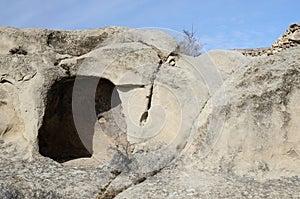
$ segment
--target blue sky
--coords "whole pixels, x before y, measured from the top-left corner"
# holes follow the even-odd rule
[[[161,0],[98,0],[31,0],[0,0],[0,26],[27,27],[32,27],[54,29],[77,29],[96,28],[106,26],[124,26],[136,28],[149,27],[154,27],[172,29],[180,32],[184,29],[191,30],[192,26],[206,50],[215,49],[225,49],[242,48],[263,47],[270,46],[276,38],[280,36],[291,23],[300,22],[300,0],[208,0],[204,1],[200,0],[175,0],[171,1]]]

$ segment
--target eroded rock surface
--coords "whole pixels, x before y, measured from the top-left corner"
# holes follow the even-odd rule
[[[225,81],[223,85],[207,103],[198,120],[200,122],[197,134],[192,145],[181,158],[171,164],[156,175],[149,178],[139,185],[133,186],[120,194],[115,198],[129,198],[133,197],[148,198],[280,198],[284,197],[291,198],[300,196],[299,165],[299,141],[298,137],[299,127],[296,121],[299,115],[299,88],[300,48],[294,48],[274,56],[266,58],[262,57],[241,67],[236,68],[234,73]],[[223,88],[226,92],[226,102],[212,99],[219,99],[223,92]]]
[[[1,26],[0,34],[0,198],[144,198],[225,197],[276,196],[276,191],[283,197],[288,197],[291,189],[297,195],[299,157],[298,112],[297,104],[299,97],[299,47],[292,48],[273,56],[250,59],[235,51],[213,51],[194,57],[178,54],[176,40],[160,31],[110,27],[79,31],[57,31],[37,29],[17,29]],[[238,190],[234,187],[247,187]],[[291,185],[289,189],[285,189],[286,185]],[[255,188],[255,192],[248,193]]]

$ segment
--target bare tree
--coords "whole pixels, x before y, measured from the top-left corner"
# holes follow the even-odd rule
[[[187,30],[183,29],[184,36],[183,40],[179,41],[177,49],[177,52],[191,56],[193,56],[195,57],[200,55],[203,47],[199,42],[195,35],[195,32],[192,26],[192,30],[191,32]]]

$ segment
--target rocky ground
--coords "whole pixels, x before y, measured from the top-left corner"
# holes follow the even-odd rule
[[[99,194],[98,198],[300,198],[300,180],[297,176],[293,177],[285,177],[277,179],[268,180],[261,182],[249,177],[245,177],[237,176],[230,172],[211,172],[204,170],[198,169],[196,165],[191,165],[179,160],[176,164],[172,164],[162,170],[157,174],[147,178],[140,182],[128,187],[122,187],[122,191],[103,196],[99,190],[115,179],[115,175],[108,172],[107,168],[80,169],[74,168],[69,169],[49,159],[42,158],[30,162],[19,160],[4,159],[2,155],[1,162],[1,168],[6,168],[6,170],[1,170],[0,193],[1,198],[86,198],[91,198]]]
[[[177,170],[166,168],[156,176],[150,178],[140,184],[130,188],[115,197],[118,198],[131,198],[135,197],[140,198],[300,198],[300,193],[299,184],[300,182],[298,177],[282,178],[281,179],[269,180],[262,182],[257,181],[252,178],[237,176],[231,173],[215,172],[208,172],[204,170],[191,169]]]

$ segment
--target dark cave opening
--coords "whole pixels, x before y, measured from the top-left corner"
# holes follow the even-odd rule
[[[46,107],[42,125],[38,132],[39,151],[41,155],[48,157],[58,162],[63,162],[84,157],[91,157],[93,153],[93,141],[95,122],[97,121],[97,117],[103,113],[108,111],[114,107],[118,106],[121,102],[118,94],[113,83],[107,79],[96,77],[79,76],[77,77],[66,77],[54,83],[48,92],[47,95]]]

